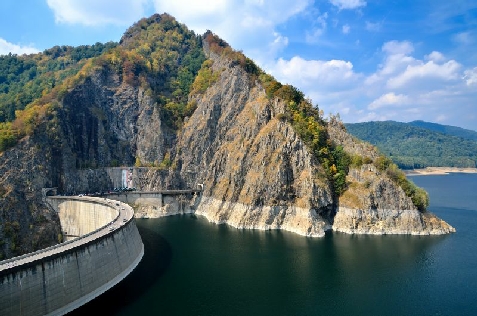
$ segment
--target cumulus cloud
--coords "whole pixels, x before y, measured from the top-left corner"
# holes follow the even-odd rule
[[[446,60],[446,59],[442,53],[435,51],[434,51],[430,54],[425,56],[425,59],[430,61],[437,62],[441,62]]]
[[[440,79],[446,81],[453,80],[459,78],[459,72],[461,65],[453,60],[451,60],[443,64],[438,64],[433,61],[430,61],[426,63],[422,63],[422,62],[418,65],[409,65],[404,72],[395,77],[391,78],[387,81],[387,86],[393,89],[398,88],[411,83],[417,79],[421,80],[424,79]]]
[[[411,56],[414,51],[413,44],[407,41],[391,41],[383,44],[382,49],[384,56],[384,63],[380,65],[378,71],[367,77],[365,83],[370,86],[375,86],[381,84],[382,87],[390,89],[405,88],[405,87],[417,89],[429,89],[437,87],[444,82],[459,79],[460,75],[461,65],[454,60],[446,60],[445,56],[436,50],[425,56],[422,60]]]
[[[394,92],[390,92],[392,93],[387,93],[381,96],[369,104],[368,107],[369,110],[374,110],[385,107],[390,106],[398,106],[406,104],[409,102],[409,97],[405,95],[401,94],[396,95]]]
[[[455,60],[448,58],[438,51],[432,51],[421,56],[416,55],[413,43],[406,41],[390,41],[382,44],[382,63],[378,65],[375,71],[366,75],[353,73],[355,80],[344,79],[345,84],[340,87],[340,83],[322,88],[320,83],[315,80],[315,86],[310,86],[310,95],[315,96],[328,113],[338,111],[345,122],[356,122],[374,120],[414,120],[419,119],[431,121],[441,121],[442,123],[461,126],[474,126],[477,118],[477,109],[473,100],[477,100],[477,67],[467,68]],[[327,88],[333,90],[326,93]],[[322,61],[323,66],[328,63]]]
[[[367,5],[366,1],[362,0],[330,0],[330,3],[337,7],[341,10],[346,9],[355,9],[366,6]]]
[[[292,84],[304,92],[306,96],[312,99],[314,103],[319,105],[326,113],[339,113],[343,117],[352,112],[356,105],[353,103],[356,97],[363,93],[361,91],[362,74],[355,72],[351,62],[343,60],[309,60],[296,56],[288,60],[281,58],[267,65],[266,70],[270,73],[279,81],[285,84]]]
[[[99,1],[95,0],[47,0],[47,4],[54,12],[56,23],[80,24],[90,26],[105,25],[109,24],[118,25],[129,25],[135,21],[143,17],[145,6],[150,0],[103,0]]]
[[[477,67],[473,67],[475,68],[469,69],[464,71],[464,75],[463,78],[465,81],[467,86],[477,86]]]
[[[294,84],[301,87],[333,87],[333,91],[339,90],[358,79],[359,75],[354,72],[352,63],[348,61],[338,60],[331,60],[327,61],[317,60],[307,60],[297,56],[295,56],[289,60],[279,59],[272,69],[273,74],[283,82],[293,83]]]
[[[414,48],[412,44],[408,41],[398,41],[395,40],[387,42],[382,46],[382,51],[388,54],[389,55],[394,55],[398,54],[407,55],[413,52]]]
[[[31,45],[27,46],[23,46],[11,43],[2,38],[0,38],[0,55],[5,55],[10,53],[19,55],[26,54],[32,54],[37,53],[40,51]]]

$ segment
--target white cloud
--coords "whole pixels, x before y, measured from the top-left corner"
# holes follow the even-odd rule
[[[435,51],[434,51],[430,54],[425,56],[425,59],[430,61],[439,62],[445,61],[446,59],[442,53]]]
[[[275,62],[268,65],[265,69],[281,82],[285,84],[292,84],[304,92],[306,96],[311,98],[315,103],[319,103],[320,108],[329,114],[331,113],[345,115],[351,112],[357,106],[353,103],[356,96],[362,94],[362,83],[363,75],[354,71],[352,62],[341,60],[307,60],[298,56],[296,56],[288,60],[280,58]]]
[[[391,92],[380,96],[380,97],[369,104],[368,107],[369,110],[374,110],[385,107],[390,106],[398,106],[406,104],[409,102],[409,97],[405,95],[401,94],[397,95],[393,92]]]
[[[277,32],[277,26],[300,14],[304,13],[313,2],[312,0],[296,0],[291,3],[287,0],[198,0],[194,1],[186,0],[151,0],[154,4],[156,12],[166,12],[174,16],[179,21],[186,24],[189,28],[200,34],[209,29],[231,44],[232,47],[241,49],[253,59],[266,61],[276,57],[276,52],[288,44],[288,39]]]
[[[342,61],[338,63],[340,71],[333,71],[337,76],[330,75],[329,65],[333,61],[305,62],[296,57],[286,64],[291,69],[287,73],[286,78],[300,77],[309,84],[297,80],[292,83],[300,87],[305,87],[306,94],[312,96],[315,101],[320,103],[320,108],[324,109],[326,113],[340,113],[342,120],[346,122],[357,122],[373,120],[390,120],[407,121],[420,119],[424,120],[437,121],[447,124],[461,126],[475,126],[477,111],[474,100],[477,100],[477,67],[467,69],[461,64],[455,60],[446,58],[441,52],[431,50],[427,55],[416,56],[413,43],[406,41],[389,41],[382,45],[382,62],[373,73],[365,75],[354,72],[351,62]],[[329,74],[320,76],[308,74],[315,69],[319,69]],[[352,74],[347,77],[343,73]],[[340,82],[339,77],[344,78]]]
[[[37,53],[40,51],[31,45],[27,46],[23,46],[11,43],[7,41],[2,38],[0,38],[0,55],[5,55],[9,53],[20,55],[25,54],[32,54]]]
[[[109,25],[121,25],[128,26],[146,15],[146,11],[153,8],[155,12],[161,13],[166,12],[172,15],[180,22],[186,24],[188,28],[200,34],[209,29],[231,44],[235,48],[240,48],[249,56],[255,60],[275,58],[277,52],[288,44],[288,38],[277,33],[277,26],[287,21],[298,14],[307,13],[305,9],[313,5],[313,0],[296,0],[291,3],[287,0],[198,0],[194,1],[186,0],[80,0],[47,0],[48,5],[54,13],[57,23],[79,24],[88,26]]]
[[[477,67],[473,67],[475,68],[469,69],[464,71],[464,75],[463,78],[465,81],[467,86],[471,86],[476,85],[477,87]]]
[[[188,27],[199,33],[204,33],[208,28],[215,32],[219,32],[224,19],[218,18],[227,14],[235,7],[236,1],[217,0],[203,1],[193,1],[177,0],[173,1],[155,0],[154,4],[156,12],[166,12],[172,15],[182,22],[186,23]],[[242,20],[250,20],[251,16],[244,16]],[[250,5],[254,6],[256,4],[249,1]]]
[[[348,61],[338,60],[320,61],[322,60],[306,60],[300,57],[296,56],[289,60],[279,59],[272,69],[273,74],[281,81],[291,83],[297,86],[309,88],[314,87],[328,88],[333,87],[333,91],[337,91],[349,85],[349,83],[357,80],[359,75],[354,72],[352,63]]]
[[[355,9],[366,6],[366,1],[362,0],[330,0],[330,3],[337,7],[341,10],[346,9]]]
[[[401,42],[393,40],[385,43],[382,48],[382,51],[388,54],[389,55],[393,55],[398,54],[407,55],[413,52],[414,50],[413,44],[407,41],[401,41]]]
[[[344,24],[346,25],[343,25],[342,30],[343,34],[349,34],[350,30],[350,26],[348,24]]]
[[[274,40],[269,45],[271,53],[272,52],[276,52],[281,50],[288,45],[288,38],[283,36],[280,33],[276,32],[274,34]]]
[[[56,23],[80,24],[89,26],[106,25],[110,24],[117,25],[123,25],[127,26],[144,16],[144,6],[150,1],[148,0],[65,0],[47,0],[47,4],[54,12]]]
[[[298,0],[291,3],[285,0],[279,0],[275,1],[267,0],[198,0],[194,1],[186,0],[153,0],[154,5],[157,12],[166,12],[172,15],[192,29],[199,33],[203,33],[206,29],[210,29],[219,34],[230,34],[238,32],[237,26],[240,25],[251,30],[258,26],[259,28],[264,27],[269,28],[286,21],[291,17],[301,12],[313,2],[310,0]]]
[[[426,63],[422,63],[422,62],[418,65],[409,65],[404,72],[395,77],[391,78],[387,81],[387,86],[392,89],[403,87],[404,85],[412,83],[416,79],[422,80],[423,79],[440,79],[446,81],[457,79],[459,78],[459,72],[461,65],[453,60],[451,60],[443,64],[438,64],[433,61],[430,61]]]

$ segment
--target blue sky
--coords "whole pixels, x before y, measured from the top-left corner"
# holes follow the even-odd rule
[[[406,122],[418,119],[477,130],[477,0],[405,0],[401,1],[383,0],[209,0],[205,1],[161,0],[2,0],[0,4],[0,54],[14,53],[18,54],[38,52],[56,45],[80,45],[119,40],[126,29],[137,20],[155,13],[167,12],[199,34],[209,29],[256,61],[261,67],[282,82],[295,85],[326,113],[339,114],[344,122],[357,122],[373,120],[393,120]]]

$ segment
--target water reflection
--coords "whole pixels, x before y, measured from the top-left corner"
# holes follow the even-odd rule
[[[177,216],[163,219],[138,221],[138,227],[155,229],[167,240],[174,251],[170,267],[160,280],[135,303],[122,309],[120,314],[131,315],[139,313],[171,315],[199,314],[212,315],[242,315],[246,314],[279,315],[298,315],[324,313],[343,314],[389,313],[389,307],[398,308],[404,298],[409,302],[409,308],[399,308],[399,315],[404,309],[412,313],[418,302],[414,302],[401,293],[414,292],[416,274],[426,274],[426,265],[432,265],[432,248],[447,237],[391,236],[363,236],[329,233],[323,238],[307,238],[291,233],[276,231],[239,230],[223,225],[210,224],[204,219],[191,216]]]
[[[172,256],[172,249],[166,240],[156,232],[146,223],[137,227],[144,243],[145,251],[143,258],[137,267],[122,281],[114,287],[92,301],[68,314],[69,315],[96,315],[99,311],[103,311],[107,310],[106,315],[111,315],[116,314],[127,306],[135,302],[149,290],[159,279],[163,275],[170,263]]]
[[[204,218],[192,216],[177,216],[153,220],[136,220],[145,246],[145,258],[134,272],[118,286],[78,311],[78,315],[96,311],[108,305],[110,314],[131,315],[408,315],[477,315],[477,271],[474,266],[477,261],[477,245],[474,232],[477,226],[476,197],[476,178],[459,176],[444,178],[440,186],[431,178],[420,178],[415,181],[430,186],[431,208],[437,215],[450,223],[457,229],[457,233],[444,236],[376,236],[329,233],[323,238],[306,238],[288,232],[240,230],[223,225],[210,224]],[[452,196],[462,207],[442,207],[452,204],[452,200],[441,201],[440,196]],[[460,199],[460,192],[463,197],[473,195],[468,199]]]

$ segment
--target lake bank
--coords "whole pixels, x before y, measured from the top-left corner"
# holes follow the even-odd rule
[[[447,167],[428,167],[422,169],[404,170],[404,172],[409,176],[420,175],[445,175],[451,173],[473,173],[471,174],[477,173],[477,168],[469,168]]]

